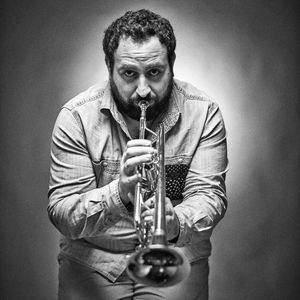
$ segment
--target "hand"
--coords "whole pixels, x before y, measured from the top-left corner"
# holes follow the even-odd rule
[[[170,199],[167,196],[165,199],[165,210],[166,224],[166,228],[167,240],[169,241],[177,237],[180,231],[180,224],[177,216],[173,206]],[[153,223],[154,222],[155,206],[155,200],[153,196],[143,203],[145,204],[144,212],[143,210],[142,215],[142,217],[147,219],[146,220]]]
[[[120,168],[119,189],[119,194],[124,204],[126,205],[130,202],[134,203],[133,202],[133,198],[135,186],[137,182],[141,181],[141,175],[136,172],[136,167],[144,163],[150,163],[154,154],[156,150],[151,146],[151,141],[142,139],[135,139],[137,140],[132,140],[127,143],[127,148],[122,157],[121,162]]]

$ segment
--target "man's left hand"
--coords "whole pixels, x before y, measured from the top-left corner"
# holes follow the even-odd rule
[[[167,238],[168,241],[175,239],[179,235],[180,227],[179,221],[173,206],[170,199],[167,196],[165,199],[165,210]],[[144,203],[146,208],[145,209],[142,213],[142,218],[145,218],[154,222],[155,206],[155,198],[151,197]]]

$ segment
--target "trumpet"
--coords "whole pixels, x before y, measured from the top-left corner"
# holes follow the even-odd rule
[[[175,285],[187,277],[190,271],[190,265],[186,257],[173,248],[168,247],[166,227],[165,202],[166,193],[165,190],[165,166],[164,162],[165,142],[164,124],[161,125],[157,134],[147,128],[146,121],[146,111],[150,102],[142,100],[139,104],[141,111],[139,131],[139,138],[144,140],[146,130],[157,138],[157,155],[154,156],[151,164],[143,164],[137,167],[136,171],[142,175],[142,181],[137,183],[135,187],[134,208],[133,217],[136,231],[140,244],[136,252],[131,255],[127,263],[127,273],[132,280],[151,286],[160,287],[165,287]],[[141,217],[142,209],[145,201],[153,196],[155,200],[154,225],[152,229],[150,222]]]

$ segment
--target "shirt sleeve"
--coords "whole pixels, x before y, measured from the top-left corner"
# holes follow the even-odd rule
[[[211,102],[209,107],[205,124],[200,140],[192,159],[186,179],[183,195],[183,202],[175,207],[175,211],[178,217],[180,225],[180,232],[176,244],[178,246],[183,246],[196,239],[201,240],[210,236],[213,228],[224,216],[227,206],[227,202],[225,182],[225,175],[227,171],[228,164],[227,153],[226,132],[223,119],[218,106],[215,102]]]
[[[52,135],[51,152],[50,177],[48,197],[49,197],[48,214],[51,221],[62,234],[70,238],[75,239],[94,236],[107,226],[109,221],[122,215],[129,213],[119,197],[118,190],[118,178],[107,185],[100,188],[96,187],[96,179],[92,164],[86,144],[84,132],[79,121],[68,108],[63,108],[57,118]]]

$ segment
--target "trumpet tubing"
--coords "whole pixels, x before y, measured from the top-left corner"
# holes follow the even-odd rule
[[[137,171],[142,175],[142,182],[138,182],[135,187],[134,210],[134,223],[140,244],[139,250],[130,256],[127,265],[127,274],[135,281],[152,286],[171,286],[181,281],[188,276],[190,269],[190,265],[185,256],[181,254],[173,248],[168,247],[166,227],[165,204],[165,199],[166,195],[165,188],[165,170],[164,157],[165,137],[163,123],[161,126],[157,135],[146,127],[146,111],[149,104],[146,100],[139,103],[141,110],[139,138],[144,140],[146,131],[148,131],[157,137],[157,156],[150,165],[143,164],[137,167]],[[151,236],[151,225],[141,217],[143,202],[154,196],[155,200],[154,228]]]

